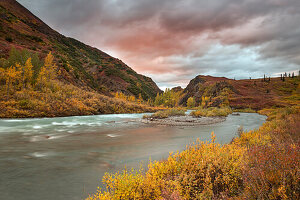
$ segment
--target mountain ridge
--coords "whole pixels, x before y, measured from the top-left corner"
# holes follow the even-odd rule
[[[211,102],[210,106],[219,106],[221,102],[219,97],[224,90],[228,90],[225,96],[228,100],[229,106],[236,109],[251,108],[257,110],[274,107],[283,107],[291,105],[291,101],[288,101],[288,98],[292,98],[293,92],[300,92],[299,83],[299,76],[287,77],[283,81],[280,77],[274,78],[247,79],[237,80],[231,79],[224,77],[218,77],[199,75],[192,79],[182,93],[185,95],[180,99],[179,104],[185,106],[188,98],[193,97],[196,102],[196,106],[200,105],[203,100],[203,96],[209,98]],[[300,101],[295,101],[296,103]]]
[[[128,95],[133,95],[137,97],[141,94],[144,100],[153,99],[157,93],[162,92],[151,78],[145,76],[137,73],[131,68],[121,61],[94,47],[92,47],[72,38],[64,36],[50,27],[15,0],[0,0],[0,43],[1,57],[8,57],[9,51],[12,47],[28,49],[33,52],[37,52],[44,58],[49,51],[52,51],[58,66],[66,71],[65,77],[61,77],[64,81],[72,83],[73,85],[94,90],[111,97],[113,92],[122,92]]]

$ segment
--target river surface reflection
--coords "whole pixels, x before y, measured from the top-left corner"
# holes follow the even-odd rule
[[[31,200],[41,199],[45,200],[76,199],[83,199],[96,191],[97,187],[101,185],[101,179],[105,172],[115,172],[125,168],[138,167],[140,163],[147,164],[150,157],[154,160],[166,159],[170,151],[176,152],[182,150],[198,138],[203,141],[210,140],[210,134],[214,130],[218,142],[223,144],[231,141],[233,137],[237,136],[237,130],[241,125],[246,130],[256,129],[265,122],[266,117],[253,113],[241,113],[240,116],[229,115],[226,121],[218,124],[193,127],[175,127],[146,125],[139,122],[143,114],[120,114],[55,118],[8,120],[0,120],[0,191],[1,199],[12,200],[16,199]]]

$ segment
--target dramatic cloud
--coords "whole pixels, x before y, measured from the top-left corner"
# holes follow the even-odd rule
[[[89,0],[18,0],[22,4],[55,29],[64,34],[73,37],[107,52],[114,56],[119,58],[140,73],[151,76],[162,88],[180,85],[184,87],[190,79],[200,74],[237,78],[260,77],[264,74],[271,76],[286,71],[298,71],[300,63],[300,0],[294,0],[189,0]]]

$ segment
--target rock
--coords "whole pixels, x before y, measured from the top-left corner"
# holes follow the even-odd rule
[[[174,116],[162,119],[143,119],[142,122],[148,124],[164,125],[171,126],[188,126],[205,125],[217,123],[222,122],[226,120],[226,117],[206,117],[196,118],[192,116],[187,115],[185,116]]]

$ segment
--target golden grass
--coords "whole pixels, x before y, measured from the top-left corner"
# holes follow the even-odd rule
[[[161,119],[166,118],[173,116],[184,116],[186,110],[181,108],[179,109],[174,109],[176,108],[172,109],[171,109],[159,111],[151,115],[144,115],[143,117],[144,119],[151,118]]]

